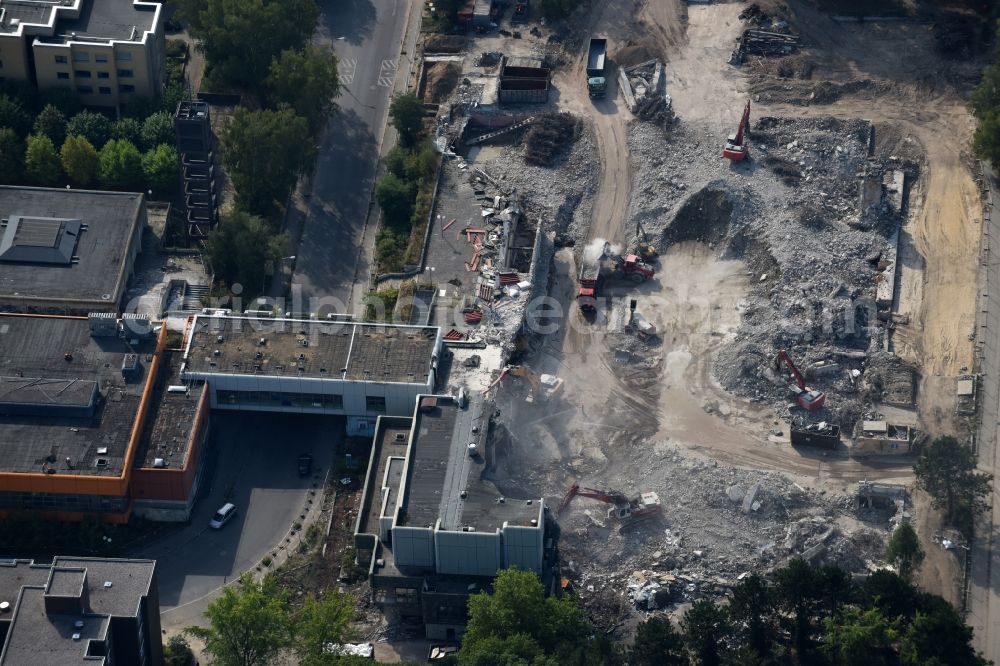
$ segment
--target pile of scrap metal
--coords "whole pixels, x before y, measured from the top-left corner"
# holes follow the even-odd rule
[[[756,29],[746,29],[737,41],[737,45],[730,58],[730,64],[739,65],[743,63],[747,55],[770,56],[780,56],[792,54],[798,49],[800,38],[796,35],[772,32]]]

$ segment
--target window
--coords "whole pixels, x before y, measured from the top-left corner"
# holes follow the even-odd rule
[[[125,51],[119,51],[115,53],[115,59],[118,61],[132,61],[132,53]]]
[[[55,62],[58,64],[67,64],[68,60],[67,56],[63,55],[56,55],[55,58]]]
[[[133,85],[120,85],[119,87],[119,91],[123,93],[130,93],[135,91],[135,86]]]
[[[98,88],[101,95],[111,95],[111,88],[102,86]]]
[[[100,71],[98,72],[97,73],[97,78],[100,79],[109,79],[110,77],[110,72]]]
[[[100,63],[107,63],[108,61],[108,56],[105,54],[95,54],[95,62]]]
[[[386,412],[386,401],[385,397],[377,396],[366,396],[366,411],[373,412]]]
[[[118,69],[118,76],[122,78],[133,78],[133,70],[129,69]]]
[[[93,87],[88,85],[78,86],[77,90],[81,94],[93,94]]]
[[[91,78],[91,72],[86,70],[74,70],[74,73],[77,78]]]
[[[90,57],[89,53],[85,52],[73,52],[73,62],[90,62]]]
[[[69,73],[67,72],[58,72],[57,74],[57,78],[61,80],[68,80],[69,78]]]

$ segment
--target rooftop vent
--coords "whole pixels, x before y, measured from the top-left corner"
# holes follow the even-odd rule
[[[400,442],[405,441],[406,437],[406,433],[396,433],[395,436],[395,441]]]
[[[104,588],[107,589],[111,588],[113,586],[113,582],[111,581],[105,581],[103,585]]]
[[[82,620],[78,620],[74,622],[74,627],[78,629],[80,629],[84,628],[85,624]]]
[[[109,462],[107,458],[97,458],[95,461],[95,466],[99,468],[103,468],[108,466]]]
[[[166,461],[162,458],[155,458],[153,462],[153,467],[156,468],[165,468],[166,466]]]
[[[81,638],[81,634],[79,633],[73,633],[72,636],[72,640],[75,641],[79,641]]]
[[[2,601],[1,603],[0,601],[0,612],[5,612],[9,611],[10,607],[10,602],[6,601]]]
[[[95,450],[99,455],[103,455],[108,453],[108,447],[99,447]]]

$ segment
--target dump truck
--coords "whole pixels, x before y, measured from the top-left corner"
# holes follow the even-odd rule
[[[579,279],[580,287],[577,295],[578,307],[585,313],[595,312],[597,307],[597,298],[604,281],[608,279],[625,279],[637,285],[655,276],[655,270],[634,254],[624,256],[612,254],[609,242],[605,244],[602,253],[597,257],[589,257],[585,253]]]
[[[590,43],[586,70],[589,95],[592,98],[604,98],[607,88],[606,72],[607,54],[607,38],[591,38]]]

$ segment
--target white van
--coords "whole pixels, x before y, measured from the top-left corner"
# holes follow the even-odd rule
[[[231,503],[225,503],[214,515],[209,524],[210,527],[216,529],[221,529],[236,513],[236,506]]]

